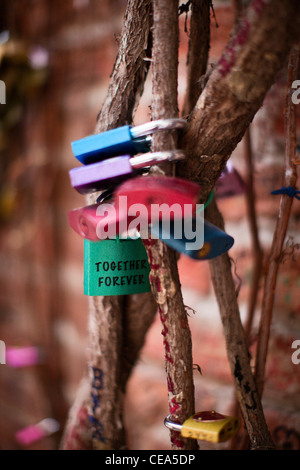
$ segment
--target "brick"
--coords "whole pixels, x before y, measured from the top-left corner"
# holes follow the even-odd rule
[[[300,391],[300,365],[296,364],[293,364],[291,357],[294,350],[290,347],[295,339],[300,339],[300,336],[296,337],[294,335],[289,337],[283,336],[279,334],[275,335],[271,336],[269,347],[269,353],[266,364],[265,385],[265,392],[266,396],[279,398],[289,403],[289,406],[299,409],[299,403],[297,397]]]
[[[50,73],[45,95],[29,102],[26,120],[22,124],[22,136],[13,142],[7,152],[8,160],[19,154],[26,167],[16,182],[21,219],[1,233],[0,270],[0,337],[8,344],[27,344],[40,333],[48,337],[53,330],[60,352],[60,365],[63,376],[63,394],[71,404],[85,367],[85,349],[88,344],[88,299],[81,290],[83,271],[83,241],[68,227],[67,210],[86,204],[85,198],[75,192],[69,184],[68,170],[78,164],[72,154],[70,142],[94,132],[97,114],[105,97],[117,49],[126,3],[122,0],[101,1],[67,0],[54,9],[48,1],[19,0],[18,11],[14,10],[14,29],[31,44],[39,43],[50,52]],[[193,341],[193,362],[201,367],[202,375],[194,370],[196,410],[214,408],[223,413],[229,412],[234,401],[234,393],[220,318],[211,284],[208,262],[196,262],[182,255],[177,263]],[[299,267],[299,250],[295,249],[293,257],[285,257],[279,268],[266,373],[264,407],[272,435],[282,425],[299,433],[299,366],[291,363],[291,345],[293,338],[300,339]],[[168,411],[162,327],[158,315],[149,331],[136,368],[128,384],[124,409],[130,449],[170,449],[169,434],[162,422]],[[261,240],[267,262],[281,196],[272,196],[269,192],[282,186],[284,167],[284,113],[285,73],[281,73],[251,125],[255,177],[256,207]],[[12,435],[19,428],[43,418],[48,410],[48,399],[38,384],[34,371],[9,371],[0,367],[1,422],[5,422],[5,429],[0,425],[0,444],[2,448],[17,448]],[[235,283],[242,282],[238,298],[243,322],[246,315],[253,271],[253,261],[245,195],[217,202],[226,223],[226,231],[235,237],[236,242],[229,254],[236,263]],[[215,4],[218,29],[212,17],[210,63],[217,62],[231,33],[234,17],[231,5]],[[179,103],[181,107],[185,91],[185,72],[188,35],[184,30],[185,14],[180,17],[179,84]],[[135,120],[135,124],[151,120],[151,70]],[[299,244],[299,202],[294,200],[288,234]],[[245,178],[244,143],[240,142],[230,159]],[[251,353],[254,357],[263,283],[261,285],[252,336]],[[35,450],[57,448],[57,441],[50,438],[33,446]],[[46,183],[50,183],[54,177],[52,189],[46,194]],[[201,443],[201,449],[220,448]],[[50,280],[55,273],[58,283],[52,286]],[[297,122],[300,118],[300,105],[297,109]]]
[[[195,290],[200,294],[204,295],[208,295],[211,291],[211,285],[209,268],[208,261],[195,261],[191,259],[186,256],[182,255],[178,262],[178,268],[181,285],[184,287],[188,287]]]
[[[300,417],[299,412],[290,413],[281,408],[277,407],[273,402],[264,401],[264,409],[269,429],[273,440],[277,450],[300,450]]]
[[[221,199],[217,199],[217,204],[226,224],[227,219],[231,222],[238,222],[245,219],[247,215],[246,199],[244,195],[239,195],[233,197]]]

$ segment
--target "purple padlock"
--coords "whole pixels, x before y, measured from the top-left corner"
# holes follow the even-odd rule
[[[180,151],[175,150],[173,151],[157,152],[138,155],[133,157],[129,155],[114,157],[95,163],[72,169],[69,172],[71,184],[79,193],[84,194],[101,190],[116,186],[128,179],[139,174],[144,168],[167,161],[182,160],[186,156]]]
[[[76,168],[69,171],[71,184],[79,193],[84,194],[108,188],[113,185],[117,185],[134,174],[132,167],[130,164],[130,156],[115,157],[110,159]]]
[[[216,184],[215,191],[215,197],[220,199],[240,195],[246,193],[246,185],[242,178],[238,172],[233,166],[230,162],[227,162],[226,167],[218,180]]]

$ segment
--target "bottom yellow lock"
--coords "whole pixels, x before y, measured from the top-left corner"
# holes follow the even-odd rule
[[[166,418],[164,422],[165,426],[174,431],[180,432],[182,437],[217,443],[226,441],[236,434],[240,427],[240,419],[218,413],[215,411],[203,411],[193,415],[185,421],[182,425],[171,421],[169,417]]]

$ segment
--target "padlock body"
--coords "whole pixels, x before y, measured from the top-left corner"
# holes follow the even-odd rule
[[[234,167],[227,165],[224,171],[221,175],[216,184],[215,191],[215,195],[217,199],[226,198],[240,195],[246,193],[246,185],[239,173]]]
[[[47,435],[45,431],[41,426],[37,425],[31,425],[27,427],[20,430],[16,432],[15,437],[17,441],[23,445],[29,445],[42,439]]]
[[[121,184],[115,191],[116,203],[120,196],[126,196],[128,206],[135,204],[143,204],[147,209],[149,214],[153,215],[151,218],[152,222],[154,220],[153,216],[158,213],[152,209],[152,206],[160,206],[164,205],[174,209],[170,213],[170,217],[182,217],[185,205],[190,205],[191,213],[195,211],[201,187],[197,184],[180,178],[155,176],[140,176],[127,181]]]
[[[181,218],[182,229],[181,227],[182,238],[176,238],[175,225],[179,223],[179,220],[171,220],[169,227],[160,220],[151,224],[151,233],[162,240],[166,244],[177,251],[196,260],[205,260],[214,258],[228,251],[232,246],[234,242],[234,239],[223,231],[207,221],[203,220],[204,228],[203,246],[199,249],[188,249],[186,246],[196,240],[196,236],[190,239],[185,236],[185,224],[187,223],[186,219]],[[193,231],[196,231],[197,226],[195,217],[191,222],[191,226],[193,227]]]
[[[150,269],[145,248],[140,238],[134,239],[112,239],[95,242],[84,239],[84,294],[90,296],[126,295],[146,292],[150,291],[149,275]]]
[[[33,346],[26,346],[28,347],[10,348],[6,349],[6,361],[8,365],[14,368],[26,367],[38,364],[41,360],[41,356],[40,352],[38,348]]]
[[[130,155],[125,155],[120,157],[116,157],[103,161],[72,169],[69,172],[71,184],[80,194],[85,194],[109,188],[117,185],[121,183],[125,180],[135,175],[130,164]]]
[[[98,209],[101,209],[101,205],[95,204],[88,206],[82,207],[68,211],[68,219],[70,227],[83,238],[92,241],[104,240],[108,238],[112,238],[112,235],[120,235],[126,232],[130,223],[135,218],[128,216],[127,212],[118,211],[120,210],[115,207],[115,204],[112,200],[109,204],[105,204],[105,209],[101,214]]]
[[[133,140],[130,130],[131,126],[127,125],[98,134],[92,135],[71,143],[74,156],[82,163],[86,165],[116,156],[129,154],[130,155],[134,155],[138,153],[147,153],[150,149],[150,145],[146,139]]]
[[[181,430],[181,435],[186,438],[190,438],[202,440],[215,443],[222,442],[226,441],[236,434],[240,426],[239,419],[228,416],[220,415],[222,417],[218,419],[206,420],[199,419],[199,412],[186,420],[183,424]]]

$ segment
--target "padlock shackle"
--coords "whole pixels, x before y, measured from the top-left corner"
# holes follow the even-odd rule
[[[114,189],[112,188],[108,188],[101,193],[96,200],[97,205],[98,204],[102,203],[107,200],[112,198],[113,197]]]
[[[135,139],[146,136],[150,134],[153,134],[160,131],[168,130],[181,129],[186,126],[186,120],[178,118],[174,119],[164,119],[148,122],[135,127],[131,127],[130,132],[133,139]]]
[[[164,423],[164,425],[169,429],[173,431],[180,432],[181,432],[182,426],[181,424],[173,422],[170,419],[170,415],[169,415],[165,418]]]
[[[163,151],[159,152],[147,153],[135,156],[130,159],[130,164],[133,169],[143,168],[147,166],[151,166],[157,163],[157,164],[161,163],[165,161],[170,161],[181,160],[185,158],[185,154],[181,151],[177,150],[173,150],[171,151]]]

